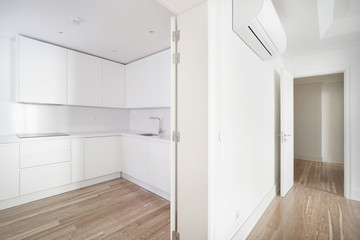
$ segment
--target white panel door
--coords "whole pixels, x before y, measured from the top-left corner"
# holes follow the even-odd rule
[[[294,182],[294,152],[293,121],[293,76],[288,72],[284,69],[282,69],[281,74],[280,100],[281,102],[281,164],[281,178],[280,194],[283,198],[292,187]]]
[[[19,83],[18,88],[19,92],[18,101],[23,102],[59,104],[66,104],[67,89],[66,66],[67,61],[66,54],[66,49],[56,46],[31,39],[20,36],[18,44],[18,77]]]
[[[148,169],[147,173],[148,177],[148,184],[149,184],[165,192],[170,193],[170,156],[171,158],[170,151],[170,143],[166,143],[149,141],[147,143],[147,163]]]
[[[85,171],[84,173],[85,167],[85,142],[84,138],[79,138],[81,139],[71,139],[71,183],[85,180]]]
[[[98,137],[96,138],[89,138],[85,139],[85,179],[89,179],[106,175],[118,172],[118,165],[117,150],[118,144],[117,137]]]
[[[121,168],[124,173],[128,175],[144,182],[145,184],[147,181],[147,144],[146,140],[141,139],[137,138],[129,137],[122,136],[120,145],[121,147],[121,157],[122,161]]]
[[[125,108],[125,66],[121,64],[106,60],[102,60],[102,87],[103,85],[102,92],[102,106],[106,107]]]
[[[68,91],[67,102],[69,105],[92,106],[101,106],[102,100],[102,59],[96,57],[81,53],[70,50],[67,50],[68,62],[67,60],[68,85],[67,89]]]
[[[0,144],[0,200],[6,199],[14,197],[19,196],[19,144]]]

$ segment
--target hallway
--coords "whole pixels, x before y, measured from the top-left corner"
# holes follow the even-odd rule
[[[314,162],[299,160],[295,160],[295,172],[294,177],[295,183],[293,187],[283,199],[278,194],[273,200],[247,239],[250,239],[334,239],[360,239],[360,202],[349,200],[343,197],[343,172],[342,165],[332,164],[323,164]]]

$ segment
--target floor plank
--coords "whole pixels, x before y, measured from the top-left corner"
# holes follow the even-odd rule
[[[0,211],[0,239],[25,239],[29,240],[40,239],[112,239],[170,239],[170,202],[124,179],[117,179],[73,191],[4,210]]]
[[[300,160],[296,160],[294,176],[295,183],[293,187],[283,199],[278,195],[275,197],[250,234],[248,239],[290,239],[294,240],[301,239],[338,239],[342,240],[351,239],[360,239],[360,202],[349,200],[343,197],[343,166],[335,164],[323,164]]]
[[[344,197],[344,166],[340,164],[329,163],[325,162],[318,162],[296,159],[294,161],[294,182],[316,189],[325,191],[337,194]]]

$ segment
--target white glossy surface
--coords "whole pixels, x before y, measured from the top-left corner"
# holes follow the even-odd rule
[[[81,181],[85,180],[85,140],[82,138],[78,139],[71,139],[71,181],[72,183]]]
[[[125,65],[106,60],[102,60],[102,106],[107,107],[125,108]]]
[[[0,147],[0,200],[2,200],[18,196],[19,194],[19,144],[1,144]]]
[[[171,62],[170,55],[170,50],[166,50],[161,52],[139,60],[126,65],[126,108],[138,108],[161,107],[170,107],[170,66]]]
[[[121,157],[121,168],[123,172],[143,182],[147,182],[147,144],[146,140],[132,137],[121,137],[120,141],[121,151],[120,149]]]
[[[165,192],[170,193],[170,155],[170,149],[171,151],[170,143],[164,143],[149,141],[147,141],[147,174],[148,184],[161,190]]]
[[[70,50],[67,50],[67,72],[68,76],[67,81],[68,82],[67,89],[67,104],[71,105],[88,106],[101,106],[102,100],[102,78],[101,59],[96,57],[81,53]]]
[[[70,182],[70,162],[66,162],[64,163],[60,163],[47,165],[28,168],[20,170],[20,193],[21,195],[35,192],[64,185],[69,184]]]
[[[67,83],[66,60],[67,62],[66,49],[45,43],[20,36],[18,43],[18,79],[19,83],[18,88],[19,92],[18,101],[22,102],[43,103],[66,104],[67,88],[66,90]]]
[[[118,142],[116,137],[97,137],[93,138],[85,138],[85,179],[89,179],[106,175],[113,173],[118,172],[118,161],[117,154]]]

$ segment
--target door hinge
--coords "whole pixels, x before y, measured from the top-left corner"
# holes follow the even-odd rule
[[[180,132],[173,131],[172,134],[172,141],[175,142],[180,142]]]
[[[172,41],[174,42],[178,42],[180,39],[180,30],[175,30],[177,31],[173,31],[172,34]]]
[[[172,233],[172,240],[180,240],[180,236],[178,232],[174,231]]]
[[[179,64],[180,62],[180,53],[173,53],[173,64]]]

